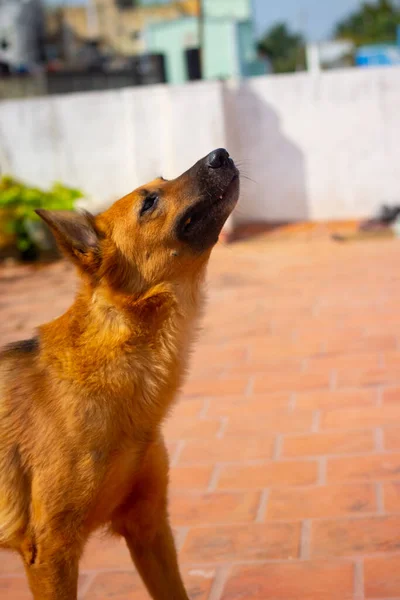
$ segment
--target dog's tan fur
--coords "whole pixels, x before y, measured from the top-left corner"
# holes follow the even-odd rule
[[[167,516],[168,460],[160,428],[181,383],[203,300],[202,286],[211,248],[195,253],[189,245],[175,239],[176,218],[195,201],[189,172],[172,181],[158,179],[118,201],[107,211],[95,218],[87,214],[41,213],[42,218],[49,224],[61,249],[77,265],[81,285],[74,303],[63,316],[39,328],[38,339],[11,346],[2,353],[0,360],[0,547],[21,553],[35,600],[75,600],[77,592],[78,563],[88,537],[96,529],[105,526],[113,533],[125,537],[134,562],[153,598],[157,600],[188,600],[178,570],[175,548]],[[162,203],[147,216],[138,217],[143,197],[155,190],[162,195]]]

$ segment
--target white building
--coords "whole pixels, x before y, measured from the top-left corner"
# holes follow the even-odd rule
[[[40,0],[0,0],[0,62],[8,65],[13,69],[17,69],[24,68],[30,70],[41,62],[41,52],[43,47],[44,21],[44,16]]]

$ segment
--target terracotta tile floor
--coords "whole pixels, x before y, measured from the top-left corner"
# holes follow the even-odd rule
[[[400,600],[400,242],[387,240],[334,244],[321,229],[321,234],[262,237],[216,249],[210,269],[209,305],[202,333],[182,397],[165,429],[171,454],[171,517],[180,552],[180,562],[191,600]],[[0,269],[0,341],[4,343],[30,335],[36,325],[57,315],[69,305],[73,292],[73,274],[64,263],[37,270],[13,267]],[[122,542],[94,539],[88,545],[82,564],[80,599],[144,600],[147,596],[135,574]],[[0,556],[0,597],[16,600],[30,599],[19,559],[4,552]]]

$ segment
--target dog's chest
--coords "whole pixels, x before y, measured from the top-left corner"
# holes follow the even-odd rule
[[[111,520],[114,512],[123,502],[125,499],[133,490],[142,459],[143,454],[138,447],[132,444],[130,448],[119,450],[112,454],[109,458],[109,462],[102,478],[98,485],[97,489],[89,515],[88,528],[92,530]]]

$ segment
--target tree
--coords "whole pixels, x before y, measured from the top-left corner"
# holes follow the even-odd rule
[[[350,16],[337,24],[334,31],[334,37],[337,39],[345,39],[353,41],[357,46],[366,44],[387,43],[392,43],[396,40],[397,28],[400,23],[400,12],[399,3],[389,0],[378,0],[375,2],[364,2],[359,10],[350,15]]]
[[[278,23],[266,32],[265,36],[258,42],[258,49],[260,53],[266,55],[271,62],[274,72],[279,73],[291,72],[305,69],[305,43],[302,35],[291,32],[285,23]]]

